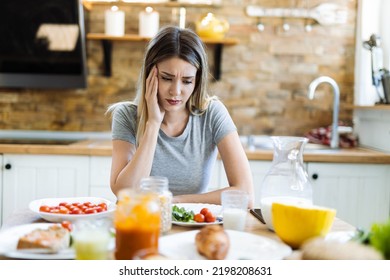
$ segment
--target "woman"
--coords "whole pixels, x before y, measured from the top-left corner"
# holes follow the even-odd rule
[[[248,192],[253,197],[253,185],[249,164],[239,139],[236,128],[224,105],[215,98],[210,97],[207,92],[208,72],[207,56],[202,41],[193,31],[176,27],[164,27],[150,42],[147,48],[140,78],[140,84],[135,101],[115,104],[108,109],[112,112],[112,125],[113,147],[111,177],[111,188],[116,195],[120,189],[129,187],[134,188],[138,186],[141,178],[151,176],[163,176],[168,178],[170,191],[174,194],[173,203],[190,202],[220,204],[220,196],[223,189],[207,192],[212,170],[218,153],[223,161],[229,184],[228,189],[238,189]],[[250,199],[250,207],[254,199]]]

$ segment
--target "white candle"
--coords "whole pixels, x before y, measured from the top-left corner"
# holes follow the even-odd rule
[[[145,10],[140,12],[139,17],[139,35],[143,37],[153,37],[158,32],[159,28],[159,14],[158,12],[153,10],[153,8],[147,6]]]
[[[181,7],[179,11],[179,27],[184,29],[185,28],[186,18],[186,8]]]
[[[110,10],[106,10],[105,13],[105,33],[106,35],[117,36],[123,36],[125,33],[124,28],[125,30],[125,15],[124,11],[120,11],[117,6],[112,6]]]

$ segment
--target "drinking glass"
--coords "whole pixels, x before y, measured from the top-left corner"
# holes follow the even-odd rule
[[[81,220],[75,223],[73,233],[73,245],[75,252],[76,256],[76,260],[104,260],[109,259],[110,226],[111,225],[111,221],[104,219],[97,220]]]
[[[242,231],[244,230],[245,226],[249,197],[247,193],[243,191],[235,190],[227,190],[222,192],[221,196],[223,212],[223,228],[228,229]]]

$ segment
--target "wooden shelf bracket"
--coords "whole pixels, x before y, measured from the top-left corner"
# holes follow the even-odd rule
[[[103,54],[103,58],[104,76],[109,77],[112,75],[112,60],[113,42],[116,41],[149,42],[150,38],[142,37],[135,35],[127,35],[119,37],[107,36],[109,35],[94,33],[90,33],[86,35],[88,40],[100,40],[102,44]],[[218,40],[205,38],[201,38],[205,44],[214,45],[214,61],[213,76],[216,80],[220,80],[221,76],[221,71],[222,57],[223,49],[224,45],[234,45],[238,43],[238,39],[231,38]]]

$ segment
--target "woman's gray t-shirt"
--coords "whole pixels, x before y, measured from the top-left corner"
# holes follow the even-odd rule
[[[223,103],[218,100],[212,100],[207,110],[203,115],[197,116],[191,114],[185,129],[182,134],[176,137],[167,136],[160,128],[157,143],[150,176],[164,176],[168,178],[169,182],[169,188],[174,195],[202,193],[207,191],[211,176],[211,173],[217,157],[217,145],[222,138],[228,134],[237,130],[236,127]],[[112,139],[126,141],[135,145],[136,141],[136,131],[137,109],[136,105],[127,103],[117,105],[113,113],[112,126]]]

